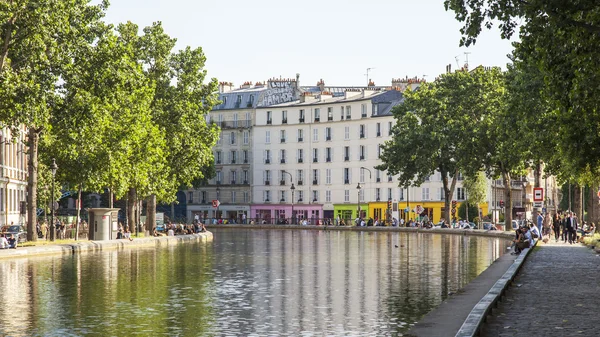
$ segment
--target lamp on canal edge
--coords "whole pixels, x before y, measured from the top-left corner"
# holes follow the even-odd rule
[[[216,188],[217,202],[217,204],[215,216],[215,219],[217,219],[217,224],[218,222],[219,217],[219,213],[220,199],[219,201],[220,195],[220,189],[218,185]]]
[[[359,182],[356,187],[358,192],[357,195],[357,201],[358,205],[357,212],[357,216],[360,220],[361,216],[360,201],[360,196],[361,186]]]
[[[53,157],[51,166],[50,167],[52,175],[51,199],[51,214],[50,235],[50,241],[55,241],[55,226],[54,222],[55,204],[54,198],[55,188],[55,175],[58,168],[54,158]]]

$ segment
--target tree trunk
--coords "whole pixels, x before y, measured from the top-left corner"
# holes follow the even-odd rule
[[[512,227],[512,204],[511,181],[511,177],[509,172],[503,172],[502,174],[504,186],[505,209],[504,211],[505,215],[504,220],[505,226],[505,230],[510,230]]]
[[[77,211],[76,216],[76,222],[75,237],[75,241],[77,241],[79,236],[80,218],[81,205],[82,203],[81,199],[82,189],[81,185],[80,184],[78,191],[77,203],[76,207]]]
[[[442,174],[442,179],[445,197],[445,208],[444,217],[447,224],[451,224],[450,217],[451,219],[451,205],[452,197],[456,184],[458,174],[458,170],[455,171],[452,178],[452,181],[449,186],[448,178],[448,173],[443,169],[439,169],[441,176]]]
[[[113,208],[113,193],[111,188],[108,189],[109,195],[109,208]]]
[[[146,228],[146,235],[150,235],[153,231],[153,229],[156,224],[156,195],[152,194],[148,197],[147,202],[147,207]]]
[[[573,197],[573,211],[578,218],[581,214],[582,209],[581,205],[582,205],[581,195],[580,191],[581,189],[579,184],[573,186],[573,192],[574,190]],[[580,217],[579,220],[581,224],[582,219]]]
[[[27,231],[27,241],[37,241],[37,233],[36,229],[37,221],[37,192],[38,170],[38,156],[39,134],[40,130],[30,127],[28,131],[28,135],[27,144],[29,152],[28,170],[27,199],[27,210],[28,214]]]
[[[598,188],[598,184],[592,184],[589,190],[588,199],[587,197],[588,220],[598,225],[600,218],[600,206],[599,199],[597,195]]]
[[[134,188],[130,188],[128,193],[127,208],[127,213],[128,225],[130,233],[134,233],[135,229],[135,224],[136,214],[135,210],[136,202],[136,189]]]
[[[174,223],[175,223],[175,202],[172,202],[171,205],[171,222]],[[217,216],[218,218],[218,213]]]

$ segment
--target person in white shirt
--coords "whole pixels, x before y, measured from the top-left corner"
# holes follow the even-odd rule
[[[527,232],[531,232],[532,239],[530,240],[532,245],[533,243],[533,236],[534,238],[536,234],[537,236],[538,237],[536,238],[541,239],[541,234],[538,227],[536,226],[531,226],[530,231]]]
[[[4,234],[0,234],[0,249],[5,249],[9,248],[9,244]]]

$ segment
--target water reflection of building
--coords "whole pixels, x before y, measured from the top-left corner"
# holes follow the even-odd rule
[[[349,236],[341,232],[303,232],[271,231],[264,242],[257,243],[256,251],[273,254],[254,254],[254,265],[264,266],[265,272],[256,272],[254,283],[266,292],[256,294],[251,305],[255,314],[249,313],[254,319],[253,327],[271,327],[273,331],[341,332],[348,331],[375,331],[378,324],[389,324],[392,318],[407,323],[412,323],[441,302],[451,292],[455,292],[486,268],[501,252],[501,243],[499,239],[449,235],[381,233],[353,233]]]

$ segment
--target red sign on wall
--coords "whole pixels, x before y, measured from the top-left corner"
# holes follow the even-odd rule
[[[534,190],[534,194],[533,198],[534,202],[537,201],[541,202],[542,201],[544,200],[544,193],[543,188],[539,187],[537,187],[532,190]]]

